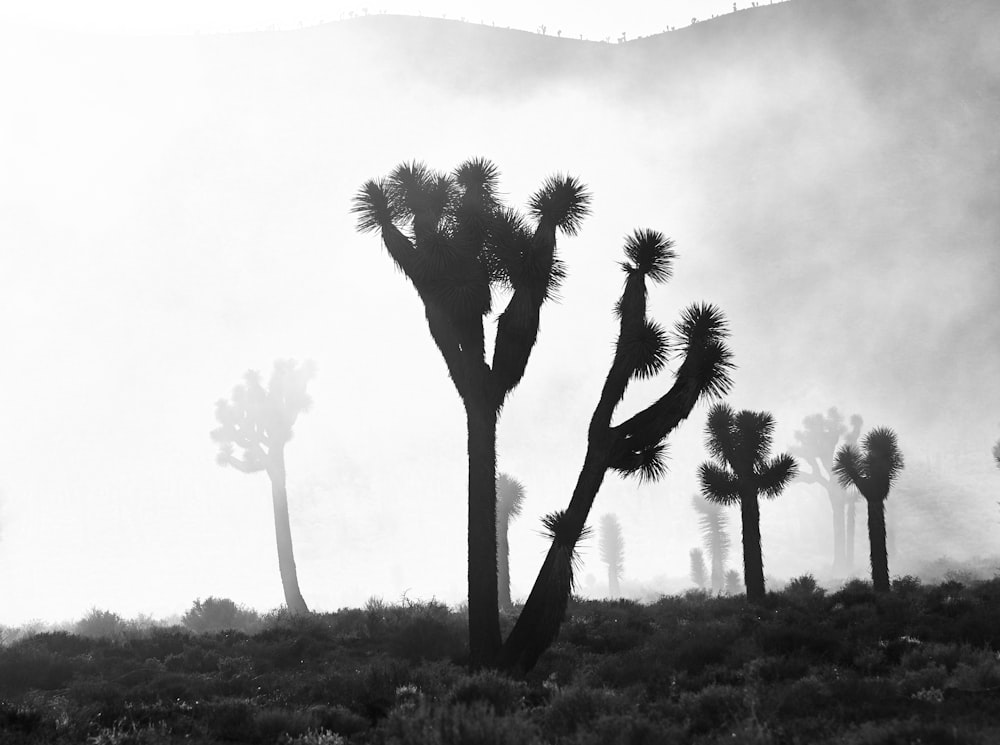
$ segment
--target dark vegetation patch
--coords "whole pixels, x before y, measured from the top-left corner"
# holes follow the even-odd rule
[[[279,614],[263,617],[222,600],[198,601],[181,626],[166,628],[132,622],[95,609],[70,632],[20,633],[0,649],[0,743],[93,743],[100,745],[222,742],[317,745],[352,743],[406,744],[547,743],[592,744],[699,743],[987,743],[1000,741],[1000,641],[996,617],[1000,602],[1000,579],[924,585],[910,577],[896,580],[890,595],[877,595],[865,582],[852,582],[830,594],[803,577],[756,607],[735,596],[714,598],[698,591],[652,603],[572,601],[560,639],[522,681],[490,671],[468,672],[465,617],[436,602],[395,605],[372,599],[365,608],[299,618]]]

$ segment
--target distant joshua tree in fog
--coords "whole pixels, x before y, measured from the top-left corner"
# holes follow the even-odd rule
[[[223,466],[231,466],[245,473],[266,471],[271,483],[279,568],[287,608],[291,614],[307,613],[308,609],[299,589],[293,552],[287,501],[284,448],[293,435],[292,428],[299,414],[309,409],[310,400],[306,392],[307,383],[315,371],[310,362],[298,367],[294,361],[276,361],[267,389],[262,386],[259,373],[251,370],[244,375],[244,383],[236,386],[229,401],[222,399],[216,403],[216,417],[221,426],[211,432],[212,439],[219,443],[218,463]],[[235,447],[241,450],[241,456],[234,455]]]
[[[656,480],[664,474],[665,439],[688,416],[699,399],[723,396],[731,387],[732,356],[725,343],[729,332],[723,315],[714,305],[692,305],[684,311],[671,336],[647,316],[647,279],[658,283],[667,280],[672,274],[673,243],[659,232],[641,229],[628,238],[625,245],[625,262],[620,265],[626,274],[625,287],[615,309],[620,328],[611,365],[589,425],[587,452],[567,509],[550,514],[543,521],[552,541],[524,608],[501,651],[500,667],[515,672],[529,671],[558,634],[574,582],[575,553],[591,509],[608,469],[644,480]],[[659,400],[615,426],[610,422],[631,380],[654,377],[664,366],[671,353],[680,359],[673,385]]]
[[[602,562],[606,563],[608,576],[609,598],[614,599],[620,598],[620,580],[622,576],[624,567],[624,542],[620,524],[616,515],[612,514],[607,514],[602,517],[599,534],[599,548]]]
[[[728,559],[730,545],[730,540],[727,531],[727,518],[721,505],[703,498],[698,494],[692,496],[692,503],[695,509],[699,514],[699,521],[702,532],[703,544],[711,562],[711,591],[716,594],[722,592],[725,579],[725,565]]]
[[[438,173],[417,162],[399,165],[388,178],[367,181],[356,196],[353,209],[361,232],[377,231],[394,263],[412,283],[424,305],[428,327],[466,410],[469,466],[468,511],[468,604],[471,663],[475,667],[493,664],[499,652],[501,640],[498,612],[496,498],[496,430],[499,413],[508,395],[520,381],[537,338],[541,306],[557,289],[565,273],[556,253],[556,232],[574,234],[589,211],[590,196],[582,184],[570,176],[550,177],[530,200],[533,224],[498,198],[498,168],[484,158],[466,161],[450,174]],[[493,289],[512,289],[510,300],[497,319],[492,365],[486,362],[484,318],[492,312]]]
[[[745,582],[748,599],[753,602],[763,601],[765,594],[760,532],[759,496],[777,497],[797,473],[795,458],[786,453],[770,458],[769,454],[773,439],[774,418],[768,413],[745,410],[736,413],[727,404],[719,403],[710,409],[707,425],[707,447],[713,459],[700,465],[699,476],[703,495],[709,500],[724,505],[739,503],[741,508]]]
[[[499,608],[509,612],[513,606],[510,590],[508,529],[510,521],[521,514],[525,494],[523,485],[517,480],[505,473],[499,473],[497,479],[496,495],[497,513],[498,576]]]
[[[851,418],[852,428],[849,432],[839,411],[834,407],[829,409],[825,416],[819,413],[808,416],[804,419],[802,429],[795,432],[796,444],[789,450],[808,471],[799,470],[797,479],[805,483],[819,484],[826,492],[832,508],[833,532],[833,571],[837,576],[849,573],[853,567],[854,520],[853,516],[855,497],[844,489],[833,475],[833,460],[838,445],[844,437],[844,444],[856,444],[862,423],[861,417],[855,414]],[[850,521],[851,527],[849,538],[846,529],[847,508],[850,503],[851,509]]]
[[[887,593],[890,588],[886,542],[885,501],[893,484],[904,466],[904,459],[898,447],[896,433],[888,428],[875,428],[862,439],[861,448],[851,445],[841,446],[836,455],[833,469],[842,487],[855,487],[865,499],[868,506],[868,525],[872,578],[874,590]]]
[[[698,548],[694,548],[689,551],[690,565],[690,580],[700,589],[705,589],[708,582],[708,573],[703,552]]]
[[[734,569],[726,570],[725,576],[724,589],[724,594],[732,596],[740,593],[742,588],[742,579],[739,572]]]
[[[992,451],[993,456],[996,464],[999,469],[1000,467],[1000,438],[994,445]]]

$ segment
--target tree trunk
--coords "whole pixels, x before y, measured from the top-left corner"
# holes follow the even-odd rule
[[[604,478],[609,450],[607,441],[595,446],[592,441],[568,508],[559,520],[551,545],[522,610],[501,651],[499,667],[515,674],[523,674],[532,669],[541,655],[556,638],[565,614],[573,584],[573,558],[577,542],[583,532],[586,520]]]
[[[620,589],[618,575],[615,567],[609,564],[608,568],[609,598],[613,600],[620,598]]]
[[[272,496],[279,569],[286,605],[290,614],[294,615],[309,613],[308,608],[302,596],[299,588],[293,550],[287,501],[285,465],[283,447],[274,446],[270,452],[267,471],[272,485]]]
[[[889,592],[890,588],[886,542],[885,506],[883,500],[871,499],[868,503],[868,525],[872,579],[874,589],[879,592]]]
[[[764,600],[766,592],[764,580],[759,519],[760,521],[758,499],[756,492],[751,492],[741,495],[742,537],[744,560],[744,577],[748,601],[759,602]]]
[[[503,524],[498,523],[497,555],[498,575],[498,603],[500,609],[507,612],[511,611],[513,606],[510,588],[509,559],[509,544],[507,530],[508,526],[505,520]]]
[[[838,491],[833,485],[828,493],[832,510],[833,532],[833,573],[837,578],[847,573],[845,520],[846,514],[846,501],[843,494]]]
[[[856,498],[852,496],[846,496],[847,506],[846,531],[845,540],[845,557],[846,567],[848,574],[852,573],[855,565],[854,560],[856,525]]]
[[[466,401],[468,436],[468,492],[469,498],[468,521],[468,596],[470,662],[473,669],[494,665],[501,643],[498,604],[496,505],[496,412],[486,402]]]
[[[724,587],[725,579],[724,575],[725,571],[722,560],[721,552],[717,544],[713,543],[711,547],[711,588],[714,595],[720,594]]]

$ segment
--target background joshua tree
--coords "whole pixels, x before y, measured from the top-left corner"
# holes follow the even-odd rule
[[[725,576],[724,589],[725,594],[730,596],[739,594],[743,583],[739,572],[734,569],[726,570]]]
[[[428,326],[466,410],[469,464],[468,565],[470,654],[473,667],[493,663],[501,643],[498,610],[496,500],[496,427],[501,406],[522,377],[537,337],[541,304],[551,297],[565,273],[556,255],[556,231],[574,234],[588,211],[589,194],[574,177],[551,177],[529,201],[535,225],[497,199],[498,170],[491,162],[479,159],[465,162],[450,174],[437,173],[418,163],[402,164],[386,179],[367,181],[356,197],[353,211],[359,216],[359,231],[378,231],[391,258],[412,283],[424,305]],[[491,365],[485,360],[484,317],[492,312],[492,289],[513,290],[507,306],[499,315]]]
[[[497,514],[498,578],[499,606],[501,610],[510,611],[513,607],[510,590],[508,529],[510,521],[521,514],[524,497],[524,489],[521,483],[507,474],[499,473],[497,479],[496,497],[497,503]]]
[[[903,456],[899,450],[895,432],[888,428],[875,428],[863,438],[860,449],[853,445],[845,445],[837,451],[833,469],[839,481],[845,488],[852,486],[865,498],[868,506],[868,527],[873,587],[876,591],[888,592],[890,588],[886,542],[885,501],[892,486],[904,466]]]
[[[994,445],[992,451],[993,456],[996,464],[999,469],[1000,467],[1000,438]]]
[[[624,567],[624,542],[619,521],[615,514],[610,513],[603,516],[600,527],[599,536],[599,548],[602,562],[606,563],[608,575],[609,597],[614,600],[620,597],[620,580],[622,576]]]
[[[625,243],[625,288],[615,308],[620,324],[613,360],[589,426],[586,456],[567,509],[548,515],[542,522],[553,541],[522,611],[501,652],[500,666],[519,673],[529,670],[557,636],[573,585],[575,552],[594,501],[608,469],[647,480],[655,480],[664,473],[665,440],[703,396],[719,397],[731,387],[732,356],[725,344],[728,333],[724,317],[716,307],[702,303],[685,309],[672,337],[646,315],[647,292],[646,279],[661,283],[670,277],[674,255],[672,242],[656,231],[636,231]],[[672,353],[681,359],[672,387],[660,399],[622,423],[613,426],[610,422],[632,379],[656,376]]]
[[[796,462],[790,454],[784,453],[769,459],[773,438],[774,419],[769,413],[743,410],[737,413],[724,403],[718,403],[710,410],[707,423],[707,446],[713,460],[703,463],[698,470],[702,493],[707,499],[722,505],[739,503],[741,508],[745,584],[748,600],[756,602],[764,599],[765,591],[759,521],[759,496],[777,497],[796,474]]]
[[[690,580],[700,589],[705,589],[708,582],[708,571],[706,565],[703,551],[699,548],[694,548],[689,551],[690,563]]]
[[[716,594],[722,592],[725,580],[725,565],[728,558],[730,546],[730,540],[726,531],[727,527],[727,519],[722,506],[703,498],[698,494],[692,496],[692,503],[695,509],[699,514],[699,523],[701,528],[703,544],[709,556],[711,564],[711,591]]]
[[[853,562],[853,513],[854,495],[849,493],[841,486],[832,473],[834,455],[841,438],[845,438],[844,444],[852,444],[857,442],[862,422],[861,417],[857,415],[851,417],[852,428],[849,432],[837,407],[829,408],[825,416],[819,413],[808,416],[804,419],[802,429],[795,432],[796,444],[789,450],[807,470],[800,470],[797,478],[801,482],[818,484],[824,488],[831,504],[833,525],[833,572],[837,575],[850,573]],[[848,555],[847,525],[847,507],[851,504],[850,559]]]
[[[294,361],[276,361],[267,389],[261,385],[259,373],[251,370],[244,375],[244,383],[236,386],[229,401],[222,399],[216,403],[216,417],[221,426],[211,432],[212,438],[219,443],[218,463],[223,466],[231,466],[245,473],[266,471],[272,485],[272,495],[279,568],[287,608],[291,614],[307,613],[308,609],[299,589],[290,529],[287,500],[284,448],[293,435],[292,428],[299,414],[307,410],[311,402],[305,388],[315,371],[310,362],[298,367]],[[233,454],[236,447],[240,449],[241,456]]]

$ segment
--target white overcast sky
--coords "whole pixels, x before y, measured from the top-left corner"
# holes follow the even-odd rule
[[[0,18],[49,27],[119,33],[182,33],[251,30],[271,27],[288,28],[338,20],[365,12],[446,17],[533,31],[544,25],[548,33],[592,39],[645,36],[690,24],[692,18],[702,19],[732,11],[732,0],[627,0],[611,3],[579,3],[566,0],[511,0],[501,3],[471,2],[467,0],[356,0],[196,0],[180,0],[172,2],[137,2],[133,0],[104,0],[82,3],[71,0],[40,0],[14,3],[0,10]],[[750,7],[750,0],[739,0],[737,8]]]

